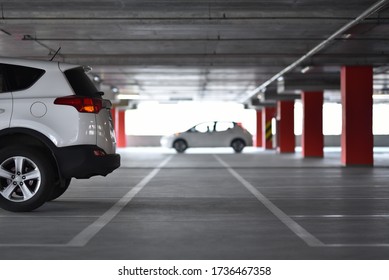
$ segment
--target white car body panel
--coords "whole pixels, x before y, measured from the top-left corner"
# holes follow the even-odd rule
[[[68,84],[62,85],[66,90],[62,89],[60,93],[55,96],[43,98],[43,96],[47,96],[51,93],[46,90],[39,90],[40,79],[34,86],[26,90],[14,92],[14,112],[11,121],[11,127],[27,128],[39,131],[47,137],[52,140],[55,145],[59,147],[88,144],[96,144],[96,119],[95,114],[91,114],[79,113],[75,108],[68,106],[55,105],[54,101],[57,97],[69,95],[73,93]],[[46,113],[42,116],[34,116],[32,110],[37,101],[46,107]],[[63,75],[58,68],[56,69],[59,74]],[[59,80],[65,80],[63,78]]]
[[[13,105],[12,98],[12,94],[8,92],[9,93],[0,93],[0,129],[8,128],[10,126],[10,122],[12,113],[12,103]]]
[[[113,123],[111,113],[109,109],[110,108],[106,109],[103,108],[96,116],[97,130],[97,146],[98,146],[103,149],[106,153],[110,154],[115,153],[116,149],[116,140]]]
[[[206,133],[194,132],[185,132],[180,134],[181,137],[185,139],[185,140],[188,144],[189,147],[212,147],[216,145],[215,141],[213,141],[213,135],[210,134],[212,133],[204,132]]]
[[[14,108],[12,108],[12,102],[11,93],[0,93],[1,102],[0,115],[3,109],[3,114],[8,114],[7,117],[2,116],[0,126],[0,128],[13,127],[27,128],[40,131],[47,137],[58,147],[82,145],[96,145],[103,149],[107,154],[114,154],[116,151],[116,142],[112,120],[109,109],[102,109],[98,114],[80,113],[73,107],[54,104],[54,100],[59,97],[74,95],[75,93],[62,72],[80,66],[63,63],[56,63],[41,61],[33,61],[14,59],[1,58],[0,62],[6,64],[15,64],[42,69],[46,71],[43,75],[34,85],[27,89],[13,92]],[[2,100],[10,100],[6,102]]]
[[[70,106],[65,106],[55,105],[54,102],[55,98],[40,98],[39,101],[46,106],[47,111],[43,116],[39,117],[34,116],[31,111],[31,108],[38,99],[21,99],[14,103],[15,110],[11,120],[11,127],[27,128],[39,131],[47,137],[58,147],[91,144],[96,144],[96,118],[94,114],[88,114],[80,113],[74,108]]]
[[[172,148],[174,143],[178,139],[183,139],[187,144],[189,148],[196,147],[230,147],[233,140],[236,139],[240,139],[244,140],[246,146],[252,146],[253,141],[252,139],[252,135],[244,129],[237,125],[232,128],[222,131],[200,132],[193,129],[199,125],[196,125],[187,131],[166,136],[162,137],[160,142],[162,146],[168,148]],[[211,126],[215,122],[210,122]],[[210,127],[210,130],[213,130],[213,127]]]

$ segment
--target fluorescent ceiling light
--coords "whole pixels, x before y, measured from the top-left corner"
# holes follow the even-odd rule
[[[301,73],[305,74],[306,73],[312,68],[309,66],[307,66],[301,69]]]
[[[376,100],[388,100],[389,102],[389,94],[373,94],[373,99]]]
[[[343,39],[348,39],[353,35],[349,33],[346,33],[341,36]]]

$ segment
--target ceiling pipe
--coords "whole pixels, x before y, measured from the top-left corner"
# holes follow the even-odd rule
[[[274,82],[285,74],[292,70],[300,64],[307,59],[311,57],[333,42],[337,37],[355,25],[359,23],[367,17],[383,8],[383,6],[389,2],[389,0],[382,0],[377,2],[366,10],[356,18],[342,27],[326,39],[312,49],[307,53],[291,64],[262,84],[247,94],[249,95],[240,101],[242,103],[247,103],[252,97],[261,92],[265,91],[267,86]]]

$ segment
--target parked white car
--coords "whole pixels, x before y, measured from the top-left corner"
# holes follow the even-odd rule
[[[174,148],[179,153],[183,153],[188,147],[232,147],[236,153],[240,153],[245,146],[252,146],[253,137],[242,125],[235,122],[225,121],[213,121],[209,122],[201,123],[184,132],[176,133],[172,135],[162,137],[160,142],[163,147]]]
[[[30,211],[37,208],[47,201],[55,199],[62,195],[69,186],[71,178],[87,178],[97,175],[106,175],[120,166],[120,155],[116,154],[116,143],[110,110],[111,102],[102,98],[102,94],[96,88],[85,72],[86,68],[81,66],[57,62],[24,60],[7,58],[0,58],[0,207],[10,211]]]

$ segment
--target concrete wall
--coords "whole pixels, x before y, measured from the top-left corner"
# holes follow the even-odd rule
[[[133,136],[127,135],[127,146],[132,147],[151,147],[160,146],[160,140],[161,136]],[[389,147],[389,135],[374,135],[374,145],[377,147]],[[336,136],[330,135],[332,136],[325,136],[324,140],[325,146],[330,147],[340,147],[340,136]],[[301,140],[301,136],[296,136],[296,146],[300,146]]]
[[[160,140],[161,136],[135,136],[127,135],[127,146],[132,147],[149,147],[160,146]]]

